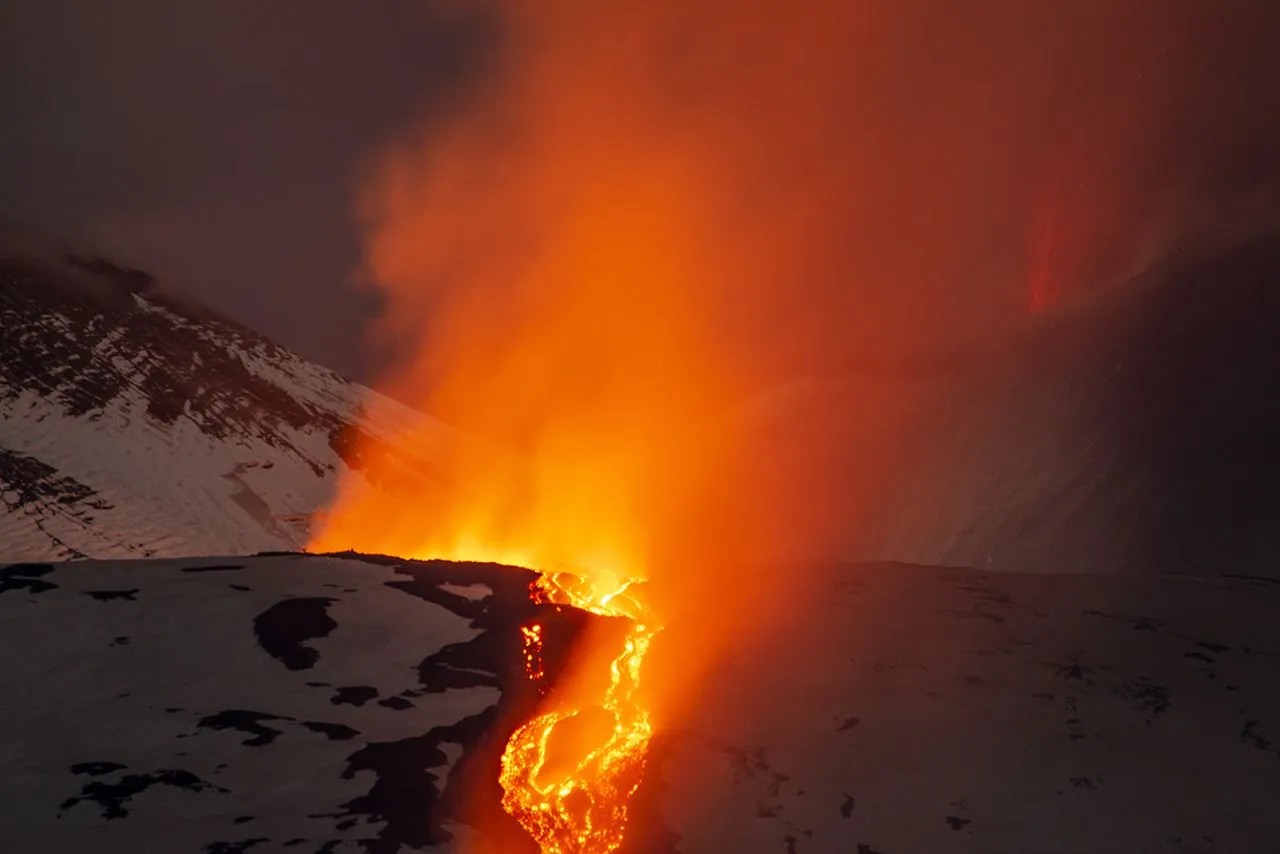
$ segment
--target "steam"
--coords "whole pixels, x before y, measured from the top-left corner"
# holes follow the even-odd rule
[[[1198,235],[1194,213],[1216,179],[1183,134],[1207,97],[1186,84],[1217,24],[1174,3],[1000,3],[654,0],[640,3],[500,2],[501,59],[449,122],[408,135],[386,153],[362,189],[368,268],[387,305],[372,338],[396,357],[382,388],[489,444],[451,461],[440,496],[386,504],[345,489],[316,544],[425,556],[484,557],[650,579],[655,604],[673,626],[696,612],[700,638],[685,658],[721,648],[743,629],[745,602],[777,587],[778,577],[741,569],[758,558],[830,553],[868,513],[905,452],[893,428],[913,405],[898,386],[876,373],[939,360],[1096,289],[1114,286]],[[863,378],[837,395],[797,395],[798,383],[852,375]]]

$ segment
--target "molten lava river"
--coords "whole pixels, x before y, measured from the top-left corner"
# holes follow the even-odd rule
[[[523,724],[513,733],[502,756],[500,777],[504,809],[517,820],[547,854],[608,854],[621,846],[628,818],[628,802],[641,781],[652,730],[648,712],[637,700],[642,663],[654,636],[660,629],[646,609],[627,593],[633,582],[605,583],[568,576],[543,574],[534,588],[535,599],[553,604],[568,605],[597,615],[628,618],[629,628],[621,653],[612,661],[609,683],[598,705],[611,719],[611,727],[598,745],[586,749],[582,755],[552,771],[548,764],[549,744],[558,727],[582,715],[585,710],[571,706],[550,710]],[[540,661],[541,627],[535,624],[523,628],[527,676],[534,680],[542,678]]]

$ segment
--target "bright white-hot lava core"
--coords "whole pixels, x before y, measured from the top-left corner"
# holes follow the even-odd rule
[[[504,790],[503,806],[536,840],[545,854],[606,854],[621,846],[628,818],[628,802],[640,782],[652,731],[649,713],[638,701],[637,694],[645,653],[659,628],[640,603],[626,596],[630,582],[609,584],[607,590],[588,580],[562,586],[561,580],[544,574],[536,585],[536,593],[550,602],[570,605],[604,616],[623,616],[632,621],[620,653],[611,663],[609,683],[598,705],[608,717],[603,736],[553,772],[548,769],[549,744],[559,726],[578,717],[584,710],[570,706],[545,712],[519,727],[511,737],[502,757],[500,781]],[[536,648],[541,642],[539,625],[524,628],[529,678],[542,678]]]

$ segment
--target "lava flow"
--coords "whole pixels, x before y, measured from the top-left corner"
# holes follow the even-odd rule
[[[555,604],[565,604],[603,616],[627,617],[631,623],[621,652],[612,662],[609,683],[599,707],[612,718],[612,726],[603,742],[586,751],[567,768],[549,774],[547,767],[550,740],[560,725],[581,715],[584,709],[572,707],[556,708],[525,723],[513,733],[502,756],[500,777],[504,807],[538,843],[543,854],[608,854],[621,846],[628,818],[628,802],[640,781],[652,732],[649,714],[636,698],[642,663],[654,635],[660,630],[644,607],[625,594],[632,583],[624,582],[603,593],[597,584],[579,579],[576,586],[565,584],[565,577],[542,575],[534,589],[535,598]],[[541,629],[537,625],[525,628],[527,676],[539,679],[543,673],[534,648],[541,642]]]

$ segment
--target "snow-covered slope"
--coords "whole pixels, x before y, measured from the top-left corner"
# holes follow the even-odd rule
[[[1280,622],[1280,584],[1244,578],[1019,575],[897,565],[825,569],[823,589],[778,630],[745,629],[734,658],[706,676],[682,725],[660,734],[634,808],[627,854],[936,854],[947,851],[980,854],[1269,854],[1280,849]],[[498,808],[497,759],[503,743],[534,702],[522,672],[518,625],[535,617],[545,625],[544,664],[558,674],[567,644],[593,617],[534,606],[525,595],[531,573],[506,567],[354,557],[267,556],[229,560],[96,562],[0,567],[0,721],[0,849],[8,854],[278,852],[537,854]],[[650,656],[680,655],[680,626],[670,626]],[[761,609],[783,607],[785,589]]]
[[[324,507],[340,474],[361,464],[352,440],[358,432],[398,444],[406,489],[419,488],[432,479],[431,450],[407,451],[397,437],[416,435],[415,448],[449,440],[450,431],[424,416],[318,366],[232,322],[162,291],[148,275],[96,258],[84,258],[23,246],[0,246],[0,550],[0,559],[23,560],[244,553],[274,549],[296,549],[305,543],[309,516]]]
[[[1280,649],[1280,583],[1260,579],[1006,573],[887,564],[833,570],[823,601],[806,605],[781,633],[746,633],[734,661],[701,683],[695,712],[685,731],[670,735],[663,769],[665,822],[682,837],[679,852],[796,852],[800,854],[1210,854],[1215,851],[1260,854],[1280,850]]]
[[[1017,333],[929,363],[868,366],[841,382],[798,384],[763,397],[747,410],[746,425],[767,437],[750,466],[795,459],[814,470],[815,492],[780,503],[829,518],[834,534],[790,545],[841,560],[894,560],[1026,572],[1241,572],[1280,577],[1280,348],[1280,237],[1271,236],[1188,261],[1173,259],[1126,285],[1032,319]],[[314,365],[231,322],[164,294],[146,275],[97,260],[0,250],[0,560],[245,553],[302,546],[309,515],[323,508],[341,473],[360,465],[371,444],[350,441],[360,431],[381,440],[380,451],[397,455],[396,483],[363,483],[363,488],[419,492],[443,487],[437,453],[460,438],[440,424]],[[834,424],[835,460],[804,457],[820,424]]]
[[[0,567],[0,645],[8,651],[0,676],[0,850],[13,854],[90,851],[112,854],[128,852],[361,851],[377,854],[427,848],[454,836],[446,825],[471,808],[459,795],[482,768],[484,781],[496,787],[497,755],[509,731],[529,714],[517,626],[538,614],[568,640],[576,617],[546,614],[527,597],[532,573],[504,566],[434,563],[397,568],[396,563],[292,555],[249,559],[35,564]]]
[[[751,416],[772,442],[770,454],[784,455],[805,444],[815,424],[839,423],[838,451],[811,464],[842,507],[839,559],[890,560],[1024,572],[1243,572],[1280,577],[1280,346],[1280,235],[1189,261],[1173,260],[1126,285],[1031,319],[1018,333],[927,364],[885,365],[839,381],[798,384],[759,401]]]

